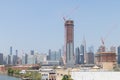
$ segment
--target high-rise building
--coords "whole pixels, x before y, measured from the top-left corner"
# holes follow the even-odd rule
[[[84,53],[85,55],[85,47],[82,43],[79,49],[79,47],[77,48],[76,49],[76,64],[84,64],[85,57]]]
[[[27,58],[27,64],[36,64],[36,59],[37,59],[35,55],[28,55]],[[24,60],[24,62],[25,62],[25,61]]]
[[[78,46],[75,50],[76,56],[76,64],[80,64],[80,50]]]
[[[10,48],[10,55],[12,55],[12,45]]]
[[[75,63],[74,58],[74,21],[72,20],[66,20],[64,25],[65,27],[65,52],[66,56],[65,54],[66,60],[66,66],[69,67],[73,67]]]
[[[31,50],[30,54],[33,55],[34,55],[34,50]]]
[[[15,55],[13,55],[13,65],[17,65],[17,56]]]
[[[3,55],[4,54],[0,53],[0,65],[3,65]]]
[[[88,52],[86,55],[86,64],[94,64],[94,53],[92,52]]]
[[[7,56],[3,56],[3,64],[6,65],[7,63]]]
[[[120,64],[120,45],[118,48],[118,52],[117,63]]]
[[[18,50],[15,51],[16,55],[17,57],[18,55]]]
[[[52,61],[56,60],[56,54],[57,52],[56,51],[52,51],[50,57],[51,62]]]
[[[16,65],[18,62],[18,50],[15,51],[16,55]]]
[[[51,50],[49,48],[48,56],[48,60],[51,60]]]
[[[44,64],[42,63],[46,63],[47,59],[47,55],[45,54],[36,54],[37,63]]]
[[[7,64],[10,65],[12,64],[11,59],[11,55],[8,55],[7,58]]]
[[[59,61],[61,58],[61,49],[58,51],[53,51],[49,50],[48,59],[48,60],[55,61],[55,60]]]
[[[84,58],[85,50],[85,46],[82,44],[80,47],[80,64],[84,64]]]
[[[56,52],[56,60],[60,60],[61,58],[61,49],[58,49],[60,50]]]
[[[9,60],[10,58],[10,65],[14,64],[13,63],[13,54],[12,45],[10,48],[10,53],[9,58],[10,56]],[[9,62],[9,61],[8,60],[8,62]]]
[[[25,65],[25,55],[26,54],[22,55],[22,65]]]
[[[25,64],[29,63],[28,62],[28,54],[25,53]]]

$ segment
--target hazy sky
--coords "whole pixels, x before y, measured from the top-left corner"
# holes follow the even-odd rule
[[[45,53],[48,52],[48,49],[57,50],[60,48],[64,45],[64,21],[62,18],[63,16],[67,16],[67,19],[73,19],[75,24],[74,30],[75,36],[75,47],[80,46],[83,40],[84,35],[86,39],[87,48],[88,47],[92,45],[97,49],[99,45],[100,46],[101,42],[100,41],[101,37],[106,37],[105,39],[105,43],[108,47],[113,45],[117,46],[120,45],[120,0],[0,0],[0,52],[7,53],[9,52],[9,47],[12,46],[14,50],[18,48],[19,52],[23,50],[26,52],[28,52],[33,49],[37,51]]]

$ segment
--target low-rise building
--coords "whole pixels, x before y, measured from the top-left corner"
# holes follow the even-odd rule
[[[41,73],[42,79],[40,80],[57,80],[56,77],[56,71],[53,69],[39,69],[39,73]]]
[[[113,69],[116,65],[117,60],[116,59],[116,53],[114,52],[98,52],[95,57],[96,59],[95,63],[96,61],[96,65],[100,65],[104,70],[113,70]]]
[[[4,65],[0,65],[0,72],[4,72],[5,70],[5,66]]]
[[[81,72],[80,71],[78,72],[71,72],[71,76],[73,80],[119,80],[120,79],[120,75],[119,77],[120,73],[118,72],[102,72],[104,71],[100,72],[101,71],[97,72],[92,71],[94,72],[83,72],[85,71]]]

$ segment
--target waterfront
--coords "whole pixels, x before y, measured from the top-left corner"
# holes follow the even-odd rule
[[[1,75],[0,73],[0,80],[22,80],[19,78],[17,78],[6,75]]]

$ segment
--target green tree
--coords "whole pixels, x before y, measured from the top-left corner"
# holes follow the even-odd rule
[[[23,77],[25,78],[29,78],[33,80],[41,80],[41,74],[37,72],[27,72],[26,74],[22,74]]]
[[[64,75],[62,79],[63,80],[68,80],[68,75]]]
[[[19,75],[20,70],[14,70],[14,74]]]
[[[73,80],[71,77],[71,75],[68,75],[68,79],[66,80]]]
[[[41,74],[37,72],[32,72],[32,76],[33,80],[41,80]]]
[[[14,71],[12,68],[8,68],[8,75],[13,75]]]
[[[29,76],[29,79],[32,75],[31,72],[26,72],[28,73],[24,74],[23,75],[24,78],[28,78]]]
[[[73,80],[70,75],[64,75],[62,79],[63,80]]]

